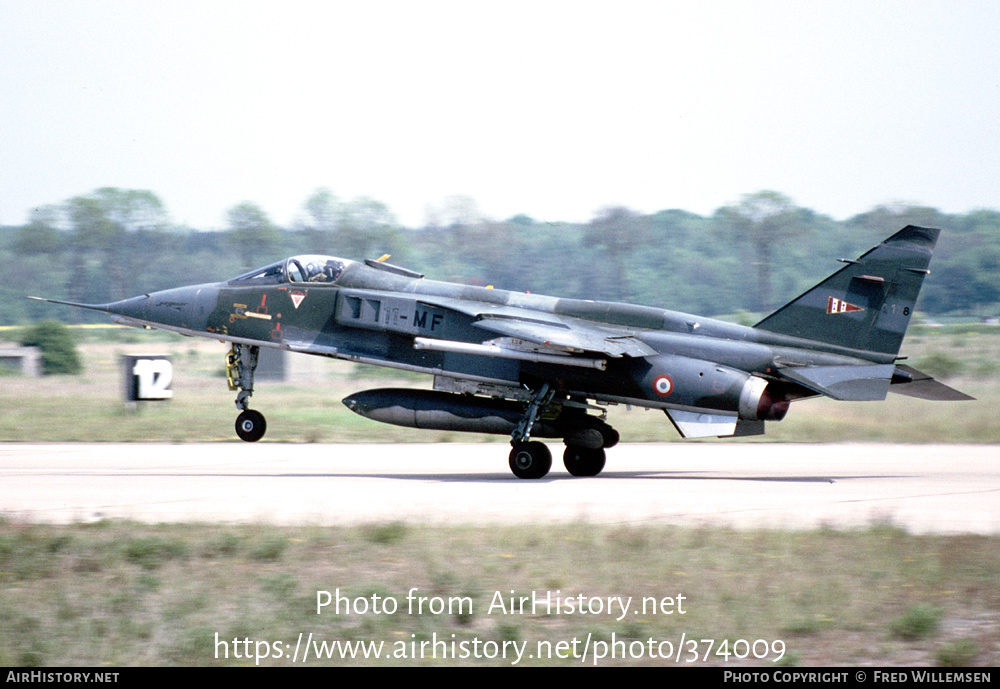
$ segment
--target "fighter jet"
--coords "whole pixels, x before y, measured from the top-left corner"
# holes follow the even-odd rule
[[[518,478],[537,479],[547,475],[553,462],[548,446],[536,438],[557,438],[565,442],[564,465],[575,476],[597,476],[605,466],[606,450],[619,442],[619,434],[607,421],[608,406],[623,405],[662,410],[683,438],[762,435],[766,422],[782,420],[793,401],[819,396],[848,401],[883,400],[890,391],[930,400],[973,399],[902,363],[898,354],[940,230],[907,226],[835,273],[751,327],[647,306],[561,298],[442,282],[381,260],[356,261],[321,255],[297,255],[223,282],[170,289],[107,304],[90,304],[45,300],[105,312],[118,323],[217,339],[231,345],[225,359],[231,391],[238,391],[236,433],[243,441],[258,441],[267,429],[263,415],[249,406],[261,346],[433,375],[433,389],[373,389],[352,394],[342,401],[354,412],[376,421],[416,428],[511,435],[510,469]]]

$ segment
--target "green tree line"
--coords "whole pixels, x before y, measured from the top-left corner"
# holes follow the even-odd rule
[[[48,319],[76,322],[103,320],[100,316],[25,300],[28,293],[97,304],[175,286],[223,280],[288,255],[318,252],[357,260],[391,254],[391,262],[419,270],[431,278],[574,298],[625,301],[708,315],[761,314],[772,310],[840,267],[834,258],[853,258],[908,223],[944,230],[918,308],[931,316],[995,317],[1000,314],[1000,211],[980,210],[957,216],[921,206],[879,207],[842,221],[796,205],[789,197],[774,191],[755,192],[706,216],[674,208],[646,215],[624,207],[604,207],[587,223],[541,222],[522,214],[500,221],[484,218],[471,198],[453,197],[431,212],[424,227],[402,227],[385,204],[372,198],[339,199],[330,189],[318,189],[307,197],[293,226],[280,227],[256,204],[244,201],[228,210],[226,230],[209,232],[173,225],[163,202],[152,191],[105,188],[36,210],[24,226],[0,228],[0,325],[14,325]]]

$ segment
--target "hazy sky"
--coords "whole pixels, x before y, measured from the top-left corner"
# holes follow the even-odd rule
[[[386,203],[405,225],[423,224],[426,208],[454,195],[471,195],[489,217],[502,218],[521,212],[543,220],[589,220],[600,207],[621,204],[645,212],[677,207],[704,214],[762,188],[780,190],[802,205],[841,219],[886,202],[916,202],[955,212],[1000,205],[1000,1],[672,2],[432,2],[322,1],[240,2],[0,0],[0,224],[23,224],[34,206],[57,203],[103,186],[154,190],[164,201],[174,221],[206,229],[224,227],[226,210],[245,199],[259,203],[278,224],[290,224],[313,189],[327,186],[343,199],[365,194]]]

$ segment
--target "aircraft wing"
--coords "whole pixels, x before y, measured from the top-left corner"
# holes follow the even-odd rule
[[[597,353],[616,358],[624,356],[641,357],[657,354],[655,350],[633,337],[615,331],[577,323],[555,322],[543,322],[519,318],[500,318],[487,316],[473,322],[473,326],[495,333],[542,345],[564,348],[569,351],[577,351]]]
[[[542,311],[534,311],[506,305],[495,305],[441,297],[427,297],[421,295],[419,303],[457,311],[473,318],[472,325],[488,332],[570,352],[588,352],[615,358],[624,356],[639,357],[654,355],[658,352],[635,337],[633,331],[623,327],[600,325],[585,320]]]

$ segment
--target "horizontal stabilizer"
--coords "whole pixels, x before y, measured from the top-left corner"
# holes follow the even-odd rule
[[[864,401],[885,400],[895,367],[892,363],[882,365],[836,366],[825,366],[794,368],[784,368],[779,371],[781,376],[800,384],[809,389],[837,400],[852,401]]]
[[[890,391],[896,393],[927,400],[940,401],[966,401],[976,399],[942,383],[930,376],[909,366],[897,364]]]
[[[751,421],[740,419],[734,414],[688,412],[671,409],[664,409],[665,413],[683,438],[727,437],[759,435],[764,434],[764,421]]]

